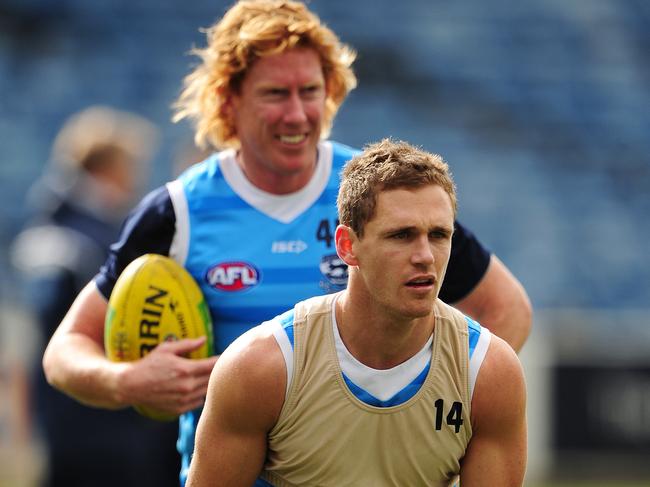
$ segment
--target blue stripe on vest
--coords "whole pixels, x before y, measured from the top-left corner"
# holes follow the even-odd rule
[[[338,188],[326,188],[322,193],[316,202],[317,205],[327,205],[336,204],[338,193]]]
[[[190,204],[192,209],[198,211],[225,211],[229,212],[233,211],[250,210],[258,214],[258,211],[247,202],[236,195],[230,196],[204,196],[200,199],[193,200]],[[317,200],[314,205],[330,206],[336,202],[338,192],[338,188],[329,188],[324,190]]]
[[[285,311],[286,307],[270,306],[243,306],[241,307],[231,307],[223,308],[216,316],[217,321],[215,325],[220,326],[225,321],[235,320],[243,315],[247,318],[249,328],[264,321],[271,319]],[[242,325],[241,321],[234,321],[233,325]]]
[[[468,326],[469,353],[470,360],[474,352],[480,336],[481,332],[481,326],[477,322],[466,316],[465,316]]]
[[[371,406],[380,407],[388,407],[397,406],[404,403],[414,396],[418,392],[425,380],[430,368],[430,361],[420,374],[409,384],[389,399],[384,401],[377,398],[355,384],[344,374],[342,374],[346,384],[352,393],[361,401]]]
[[[317,282],[323,278],[323,275],[316,265],[309,267],[300,267],[264,268],[260,270],[265,283],[266,284],[294,284],[298,282],[308,282],[310,283]]]
[[[292,309],[285,312],[278,318],[286,334],[293,349],[294,346],[294,325],[293,327],[294,319],[294,310]]]
[[[274,486],[263,479],[262,478],[258,478],[254,484],[253,487],[272,487]]]
[[[236,211],[244,209],[249,209],[254,210],[252,206],[236,195],[231,196],[203,196],[199,199],[192,200],[191,205],[191,209],[199,211],[204,211],[208,210],[213,211]]]

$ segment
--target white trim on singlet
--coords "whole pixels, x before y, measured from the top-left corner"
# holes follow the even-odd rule
[[[285,394],[285,400],[286,400],[293,375],[293,348],[285,330],[281,323],[278,319],[272,319],[261,324],[260,326],[268,327],[275,338],[280,348],[284,358],[286,367],[287,379]]]
[[[177,179],[166,184],[174,210],[175,216],[175,230],[169,250],[169,256],[178,262],[179,264],[184,265],[186,261],[188,252],[190,230],[189,227],[189,214],[188,205],[182,182]]]
[[[472,399],[475,385],[479,371],[487,352],[491,339],[492,333],[486,328],[481,326],[481,332],[477,343],[473,353],[470,359],[469,368],[470,394],[470,400]]]
[[[336,298],[332,304],[332,322],[338,359],[343,372],[353,383],[381,401],[386,401],[402,390],[421,374],[431,359],[433,336],[432,334],[420,351],[408,360],[390,369],[380,370],[369,367],[358,361],[350,352],[342,341],[336,320],[335,306]]]
[[[253,207],[262,213],[283,223],[289,223],[313,205],[320,196],[328,183],[332,168],[332,155],[333,151],[331,142],[323,141],[318,144],[318,158],[314,175],[306,186],[296,192],[285,195],[275,195],[262,190],[253,185],[244,174],[236,159],[234,149],[225,150],[221,153],[219,163],[224,178],[236,194]]]

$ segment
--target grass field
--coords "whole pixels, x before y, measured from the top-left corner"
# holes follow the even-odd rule
[[[646,482],[624,483],[605,483],[585,481],[575,481],[574,482],[544,483],[525,484],[525,487],[650,487],[650,481]]]
[[[44,467],[37,451],[27,448],[17,449],[15,444],[11,446],[0,442],[0,487],[37,487],[38,472]],[[650,487],[650,479],[644,481],[638,480],[614,481],[577,480],[552,480],[536,482],[526,482],[523,487]]]

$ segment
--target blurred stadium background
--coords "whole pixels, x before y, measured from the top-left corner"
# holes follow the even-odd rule
[[[529,383],[530,458],[527,485],[650,485],[650,76],[650,3],[643,0],[504,0],[445,0],[314,0],[309,4],[335,31],[360,52],[355,68],[361,83],[342,107],[331,137],[355,147],[391,135],[439,153],[450,163],[460,190],[460,216],[525,284],[535,307],[534,333],[522,354]],[[47,162],[51,141],[67,116],[88,105],[100,103],[134,111],[155,121],[165,135],[150,176],[150,188],[173,176],[179,150],[191,140],[190,126],[170,123],[170,107],[194,58],[186,54],[191,46],[205,43],[199,28],[211,25],[231,3],[220,0],[1,0],[0,5],[0,431],[0,486],[28,486],[40,469],[38,450],[25,429],[20,387],[12,372],[14,363],[38,364],[40,357],[31,357],[35,336],[9,261],[9,246],[24,219],[24,194]]]

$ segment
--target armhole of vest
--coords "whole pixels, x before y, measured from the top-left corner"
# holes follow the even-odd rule
[[[178,179],[166,184],[175,214],[175,230],[170,247],[169,255],[182,265],[184,265],[187,259],[189,243],[189,212],[187,200],[182,181]]]
[[[287,378],[285,393],[285,402],[287,400],[293,377],[293,347],[287,332],[280,321],[278,319],[274,319],[268,322],[274,337],[281,351],[285,362]]]
[[[471,403],[478,374],[487,352],[491,339],[491,333],[487,328],[483,327],[474,321],[466,317],[468,325],[469,341],[469,382],[470,394],[469,398]]]

